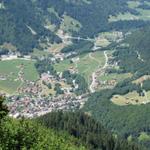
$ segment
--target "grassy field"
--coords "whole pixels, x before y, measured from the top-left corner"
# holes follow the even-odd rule
[[[140,16],[137,16],[132,14],[128,12],[127,13],[123,13],[125,14],[120,13],[116,16],[110,16],[109,21],[110,22],[114,22],[122,20],[123,21],[134,20],[138,20]]]
[[[88,83],[90,82],[90,77],[95,70],[100,66],[103,66],[105,64],[105,60],[104,53],[100,51],[96,51],[98,52],[90,53],[82,55],[79,56],[79,61],[72,63],[70,63],[70,59],[65,60],[59,63],[54,66],[57,71],[59,72],[63,72],[64,70],[68,70],[69,68],[73,68],[72,67],[77,69],[79,74],[83,75]]]
[[[15,59],[17,60],[12,60],[0,61],[0,75],[6,77],[6,80],[0,80],[0,91],[3,91],[8,93],[11,94],[15,92],[20,85],[21,87],[21,82],[18,78],[18,74],[20,70],[20,65],[21,65],[25,66],[23,67],[24,79],[31,81],[37,80],[38,78],[39,77],[37,72],[34,66],[34,63],[36,62],[32,61],[25,60]]]
[[[132,76],[130,73],[125,73],[119,74],[115,73],[111,73],[111,74],[104,75],[99,78],[99,80],[104,81],[117,80],[117,82],[119,82],[123,80]]]
[[[71,16],[64,15],[64,19],[62,23],[61,22],[61,27],[60,28],[64,31],[68,31],[66,32],[71,31],[79,31],[82,26],[80,23],[81,22],[79,22],[73,18],[69,17]]]
[[[111,43],[105,38],[97,38],[95,44],[97,46],[105,47],[109,45]]]
[[[145,9],[139,8],[137,7],[141,5],[142,4],[138,1],[128,1],[128,7],[132,9],[134,9],[141,14],[137,15],[135,15],[128,12],[124,13],[120,13],[116,16],[110,16],[109,21],[112,22],[118,21],[121,20],[150,20],[150,11],[149,9]],[[146,3],[144,4],[149,6],[150,4],[149,2],[144,2]]]
[[[52,43],[51,47],[48,48],[48,51],[53,54],[58,53],[62,50],[60,49],[62,49],[68,45],[64,43],[56,44],[57,43],[53,44]]]
[[[67,70],[72,67],[76,67],[75,66],[74,62],[73,64],[69,62],[72,60],[68,59],[65,59],[67,60],[61,61],[61,62],[54,65],[55,70],[58,72],[64,72],[62,71]]]
[[[114,104],[122,106],[131,104],[133,105],[137,105],[144,104],[150,102],[150,91],[146,92],[145,91],[145,96],[140,96],[136,91],[132,91],[134,92],[131,92],[125,95],[114,95],[111,100]]]
[[[34,50],[30,55],[33,57],[39,57],[46,56],[50,54],[48,51],[38,50],[39,49],[34,49]]]

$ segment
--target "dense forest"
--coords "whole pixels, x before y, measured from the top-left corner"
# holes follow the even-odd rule
[[[88,149],[93,150],[99,150],[97,149],[104,150],[135,150],[142,149],[136,144],[131,142],[127,142],[126,140],[118,138],[112,135],[111,132],[107,131],[101,124],[93,119],[87,114],[85,114],[81,112],[58,112],[54,112],[45,115],[39,118],[38,117],[38,121],[48,128],[51,128],[55,130],[60,131],[62,130],[65,131],[71,135],[81,140]]]
[[[150,52],[149,54],[150,48],[150,27],[145,27],[147,28],[142,28],[138,30],[133,32],[132,34],[127,36],[126,39],[120,44],[124,43],[128,45],[124,47],[118,46],[116,51],[114,54],[115,59],[119,62],[119,65],[123,71],[128,72],[135,73],[141,75],[150,74],[150,68],[149,64],[150,62],[149,57],[150,59]]]
[[[21,0],[11,0],[13,1],[2,0],[3,6],[4,4],[4,9],[0,9],[0,45],[6,42],[12,44],[18,48],[16,49],[22,53],[28,54],[27,53],[32,51],[34,47],[39,47],[39,42],[42,41],[46,40],[47,37],[51,43],[56,42],[58,43],[61,42],[61,39],[53,33],[45,28],[44,27],[44,18],[42,12],[36,7],[35,6],[32,1]]]
[[[94,0],[89,3],[85,3],[85,1],[81,1],[75,2],[71,0],[69,1],[59,0],[61,1],[51,0],[46,0],[44,4],[42,1],[43,0],[38,0],[38,2],[39,6],[45,10],[50,7],[52,7],[55,9],[59,16],[61,18],[64,13],[64,12],[68,15],[77,20],[82,24],[82,27],[79,33],[75,33],[73,34],[77,34],[83,37],[91,37],[97,34],[98,33],[109,30],[110,29],[114,26],[115,28],[115,26],[108,22],[109,15],[115,15],[119,13],[120,12],[131,12],[137,14],[137,12],[136,11],[129,8],[128,7],[126,2],[128,1],[124,0]],[[126,22],[125,21],[125,26],[132,26],[132,20],[130,23]],[[137,27],[139,23],[140,24],[141,24],[139,20],[137,23],[136,21]],[[123,24],[123,22],[120,26],[121,29]]]

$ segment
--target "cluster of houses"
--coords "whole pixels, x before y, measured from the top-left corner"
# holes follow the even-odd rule
[[[51,75],[48,73],[43,73],[41,76],[41,80],[48,84],[49,83],[53,85],[57,84],[58,82],[61,86],[62,83],[63,85],[61,88],[62,91],[63,89],[64,94],[73,94],[73,90],[74,92],[77,88],[78,90],[78,85],[75,81],[74,79],[73,82],[73,87],[71,86],[66,83],[66,79],[62,77],[62,73],[59,73],[59,77],[57,78],[52,75]],[[69,68],[70,73],[74,73],[75,73],[73,69],[73,72]]]
[[[10,97],[9,100],[8,106],[10,111],[10,116],[12,116],[16,118],[25,116],[23,117],[31,118],[42,115],[55,110],[68,110],[78,108],[87,100],[81,96],[80,97],[76,97],[72,95],[62,95],[64,96],[59,96],[55,98],[32,98],[28,96],[21,97],[15,96]]]
[[[56,53],[53,55],[55,56],[50,58],[52,63],[56,63],[58,61],[63,61],[63,60],[77,55],[77,52],[70,52],[66,54],[57,52],[58,53]]]
[[[47,73],[43,73],[38,81],[33,82],[25,80],[23,70],[24,66],[20,65],[20,70],[18,74],[18,79],[22,81],[24,84],[24,86],[18,88],[18,92],[21,96],[13,95],[15,96],[10,96],[9,99],[8,106],[10,111],[10,115],[16,118],[18,117],[22,117],[22,116],[30,118],[38,116],[45,114],[54,110],[65,110],[78,108],[82,106],[86,100],[86,95],[85,97],[79,96],[79,97],[74,95],[72,91],[73,91],[78,88],[78,85],[73,80],[73,87],[71,86],[62,86],[61,88],[64,92],[64,94],[56,96],[42,96],[43,89],[42,85],[38,82],[39,80],[47,84],[51,84],[55,85],[57,83],[65,83],[66,81],[67,80],[62,78],[62,73],[59,73],[59,77],[58,78],[52,75],[48,72]],[[101,86],[101,87],[108,86],[113,86],[118,82],[114,79],[110,81],[99,81],[97,77],[103,74],[104,74],[106,69],[101,69],[96,72],[96,80],[95,78],[96,84],[94,85],[98,87]],[[22,56],[20,53],[12,52],[6,55],[2,55],[0,56],[0,60],[6,60],[19,59],[17,58],[24,59],[31,59],[31,56]],[[62,61],[66,58],[77,55],[77,53],[75,52],[70,52],[66,54],[60,53],[55,54],[54,56],[50,58],[52,63],[56,63],[57,60]],[[76,66],[73,66],[69,68],[70,73],[74,74],[78,72]],[[76,63],[75,64],[79,61],[79,57],[76,57],[71,59],[72,63]],[[0,80],[7,80],[5,79],[7,78],[0,74]],[[109,65],[113,65],[111,61]],[[122,36],[120,35],[116,35],[120,37]]]
[[[32,81],[27,81],[24,86],[23,86],[19,88],[18,89],[18,93],[21,94],[26,94],[24,93],[29,94],[35,96],[39,95],[42,91],[42,87],[37,83]]]
[[[22,117],[22,116],[30,118],[42,115],[55,110],[64,110],[73,109],[77,108],[82,107],[86,99],[86,96],[82,97],[83,96],[77,96],[70,91],[73,91],[74,90],[73,87],[69,86],[64,87],[63,85],[62,88],[63,92],[64,90],[64,94],[55,96],[42,96],[43,87],[41,85],[37,80],[36,82],[30,81],[26,81],[24,86],[18,88],[18,91],[19,95],[15,95],[7,97],[9,98],[7,106],[8,105],[10,112],[10,116],[12,116],[16,118],[18,117]],[[50,74],[51,73],[43,73],[41,76],[40,80],[41,82],[40,83],[43,81],[47,83],[56,84],[54,83],[64,82],[65,84],[65,79],[59,77],[58,79]],[[75,82],[74,83],[75,87],[74,88],[78,88]]]
[[[0,55],[0,59],[1,61],[6,60],[20,59],[29,60],[31,60],[31,56],[29,55],[22,55],[18,52],[8,52],[8,54]]]

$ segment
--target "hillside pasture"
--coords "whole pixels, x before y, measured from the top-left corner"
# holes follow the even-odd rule
[[[71,64],[71,59],[67,59],[56,64],[54,66],[57,72],[63,72],[65,70],[70,70],[68,69],[72,68],[78,71],[78,73],[84,76],[88,84],[90,84],[90,79],[92,75],[92,73],[98,69],[98,67],[102,67],[105,63],[105,59],[104,54],[102,51],[96,51],[98,52],[89,53],[80,55],[79,57],[75,57],[74,60],[77,59],[79,60],[77,61],[76,61],[72,63]]]
[[[150,9],[146,9],[140,8],[138,7],[143,3],[141,3],[138,1],[128,1],[127,3],[129,8],[133,9],[139,13],[138,15],[135,15],[129,12],[124,13],[120,13],[115,16],[110,16],[109,18],[109,22],[114,22],[122,20],[122,21],[137,20],[142,20],[149,21],[150,19]],[[145,5],[150,6],[150,3],[149,2],[145,2]]]
[[[24,80],[34,81],[38,79],[39,77],[34,65],[35,62],[33,61],[27,60],[15,59],[17,60],[12,60],[0,61],[0,91],[5,92],[9,94],[15,93],[17,89],[20,85],[21,87],[22,82],[19,78],[19,73],[22,69],[23,75]],[[2,79],[3,78],[5,79]]]
[[[114,104],[122,106],[129,105],[138,105],[145,104],[150,102],[150,91],[146,92],[145,92],[144,96],[140,96],[139,93],[135,92],[137,91],[132,91],[134,92],[131,92],[125,95],[114,95],[111,100]]]
[[[67,32],[76,31],[76,32],[79,31],[82,26],[79,21],[78,21],[71,17],[66,15],[62,16],[64,17],[60,27],[62,30]]]
[[[118,82],[125,80],[127,78],[129,78],[133,75],[129,73],[116,74],[118,73],[109,73],[111,74],[107,74],[99,77],[99,80],[104,81],[116,80]]]

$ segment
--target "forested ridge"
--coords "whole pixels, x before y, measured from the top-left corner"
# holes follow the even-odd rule
[[[135,71],[138,76],[138,73],[140,77],[142,75],[149,74],[150,72],[150,68],[149,66],[150,60],[149,61],[150,56],[150,52],[149,54],[150,48],[150,35],[149,37],[150,31],[150,27],[146,27],[135,31],[130,35],[128,35],[122,43],[125,43],[130,46],[122,46],[124,47],[118,46],[116,51],[114,54],[115,59],[118,61],[119,61],[120,68],[126,72],[130,72],[135,73]]]
[[[41,48],[39,46],[39,42],[42,41],[46,40],[47,37],[51,43],[56,42],[61,42],[61,39],[52,32],[51,31],[44,28],[44,19],[43,12],[40,11],[31,0],[27,1],[25,0],[19,1],[21,0],[14,0],[10,1],[6,0],[2,0],[4,7],[3,9],[0,9],[0,35],[1,33],[0,41],[0,45],[4,43],[10,43],[15,46],[16,46],[17,50],[23,53],[27,54],[28,52],[32,52],[33,48],[37,47]]]

